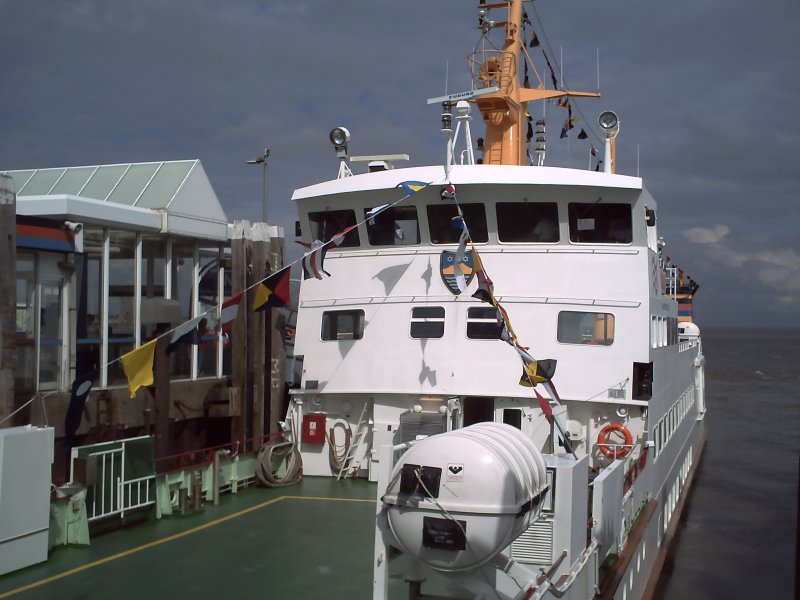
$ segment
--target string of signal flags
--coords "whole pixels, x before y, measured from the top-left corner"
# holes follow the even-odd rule
[[[179,325],[162,333],[131,351],[107,363],[106,367],[120,361],[127,379],[130,397],[134,398],[138,389],[153,385],[154,379],[153,371],[156,344],[159,339],[170,336],[167,352],[170,353],[181,344],[200,344],[203,340],[199,329],[203,317],[218,309],[220,316],[219,336],[227,335],[248,291],[254,290],[251,310],[258,312],[271,308],[289,308],[291,304],[290,287],[290,271],[293,266],[301,263],[304,279],[323,279],[331,276],[324,268],[325,255],[329,247],[338,247],[350,231],[374,219],[421,190],[430,186],[433,182],[403,181],[396,185],[406,194],[394,202],[367,211],[364,219],[347,227],[326,241],[298,242],[309,250],[304,255],[275,272]],[[568,452],[573,453],[563,426],[552,408],[562,404],[552,379],[555,373],[556,360],[536,360],[520,342],[511,324],[508,313],[495,296],[493,283],[469,234],[469,228],[457,199],[455,184],[444,183],[440,189],[440,199],[453,201],[458,212],[450,225],[461,230],[454,263],[460,266],[469,245],[479,285],[473,297],[494,307],[501,339],[513,347],[522,363],[521,386],[532,388],[540,408],[550,424],[558,429],[563,446]],[[66,448],[71,447],[71,441],[80,424],[83,408],[99,372],[98,368],[76,377],[71,386],[71,397],[65,420]],[[466,281],[459,267],[456,271],[456,280],[460,292],[466,291]],[[36,400],[36,396],[2,420],[0,424]],[[539,383],[549,395],[550,402],[535,389]],[[42,394],[42,399],[55,393]]]
[[[521,45],[524,70],[523,87],[531,88],[529,76],[529,66],[528,61],[532,60],[528,53],[528,48],[540,50],[547,66],[554,89],[561,89],[556,72],[530,21],[527,12],[523,12],[523,35],[520,41]],[[577,116],[573,116],[573,104],[567,96],[553,101],[555,105],[567,109],[567,115],[560,132],[560,139],[569,137],[569,133],[581,119]],[[594,170],[599,171],[601,167],[601,162],[598,158],[598,151],[590,141],[590,166],[594,161]],[[527,142],[530,143],[534,136],[533,119],[526,107],[525,114],[527,121]],[[582,126],[576,138],[582,140],[587,140],[590,136]],[[526,48],[525,40],[527,36],[527,27],[531,28],[530,41]],[[541,85],[542,82],[534,68],[535,73]],[[598,138],[591,129],[589,131]],[[576,102],[575,107],[579,108]]]

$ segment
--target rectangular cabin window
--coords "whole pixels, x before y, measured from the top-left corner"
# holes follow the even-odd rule
[[[356,224],[356,215],[354,210],[331,210],[333,211],[315,212],[309,213],[309,217],[311,226],[311,236],[313,240],[319,240],[324,243],[329,241],[346,229]],[[357,228],[354,228],[345,234],[342,242],[335,245],[339,247],[358,247],[360,242]]]
[[[497,310],[492,307],[469,307],[467,314],[467,337],[470,339],[500,339],[501,328],[497,318]]]
[[[568,210],[570,237],[570,242],[581,243],[611,243],[628,244],[632,242],[632,213],[630,204],[610,203],[604,203],[598,200],[594,203],[569,203]]]
[[[383,246],[414,245],[420,242],[417,210],[416,206],[394,206],[381,211],[375,217],[371,216],[375,209],[365,209],[364,213],[370,246]]]
[[[412,308],[410,330],[410,336],[417,339],[430,338],[442,338],[444,333],[444,324],[445,310],[443,307],[431,306]]]
[[[365,314],[363,310],[357,309],[355,310],[329,311],[324,312],[322,317],[321,338],[324,341],[356,340],[363,337],[365,322]]]
[[[498,202],[497,206],[498,235],[500,242],[524,242],[555,243],[559,241],[559,231],[558,208],[556,203],[512,202]]]
[[[440,205],[430,205],[426,207],[430,231],[431,243],[436,244],[457,244],[461,233],[461,228],[454,226],[454,220],[457,216],[457,210],[455,204],[442,204]],[[484,205],[476,202],[471,204],[461,204],[462,213],[472,239],[476,243],[488,242],[488,232]]]
[[[615,319],[613,314],[604,313],[566,311],[560,311],[558,318],[557,338],[559,342],[570,344],[603,345],[607,346],[612,344],[614,340],[614,331]]]
[[[507,408],[503,410],[503,423],[510,425],[518,429],[522,430],[522,410],[514,408]]]

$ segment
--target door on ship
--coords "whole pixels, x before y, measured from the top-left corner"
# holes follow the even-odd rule
[[[490,397],[466,397],[462,399],[463,409],[463,427],[482,422],[490,422],[494,421],[494,398]]]

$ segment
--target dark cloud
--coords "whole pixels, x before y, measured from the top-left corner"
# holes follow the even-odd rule
[[[337,166],[326,137],[331,127],[341,124],[351,128],[354,154],[408,152],[414,164],[441,163],[444,153],[436,107],[426,106],[426,98],[470,87],[465,57],[477,40],[475,1],[295,1],[291,2],[190,0],[46,1],[0,0],[4,24],[0,52],[4,58],[0,91],[0,169],[192,158],[201,159],[230,218],[256,219],[261,212],[261,172],[244,162],[270,147],[271,218],[293,232],[292,189],[334,177]],[[670,255],[703,285],[697,302],[700,321],[710,324],[797,325],[798,235],[800,172],[794,164],[800,141],[800,128],[793,117],[800,94],[800,71],[797,67],[800,4],[793,0],[775,0],[767,7],[740,0],[651,3],[634,0],[540,0],[525,6],[558,72],[573,89],[595,90],[599,48],[601,101],[581,101],[578,126],[591,130],[599,111],[612,107],[622,120],[617,161],[621,172],[641,175],[660,205],[659,231],[668,239]],[[564,113],[551,106],[548,110],[548,164],[586,168],[589,144],[574,139],[558,140]],[[700,232],[728,232],[715,242],[696,243]],[[549,80],[543,59],[534,55],[534,66]]]

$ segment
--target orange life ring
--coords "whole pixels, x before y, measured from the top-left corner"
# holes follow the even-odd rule
[[[609,423],[602,428],[597,439],[597,444],[601,453],[610,458],[614,459],[623,458],[631,452],[631,446],[633,442],[633,437],[630,431],[624,425],[617,423]],[[624,436],[624,444],[618,444],[610,443],[610,435],[618,433]]]

